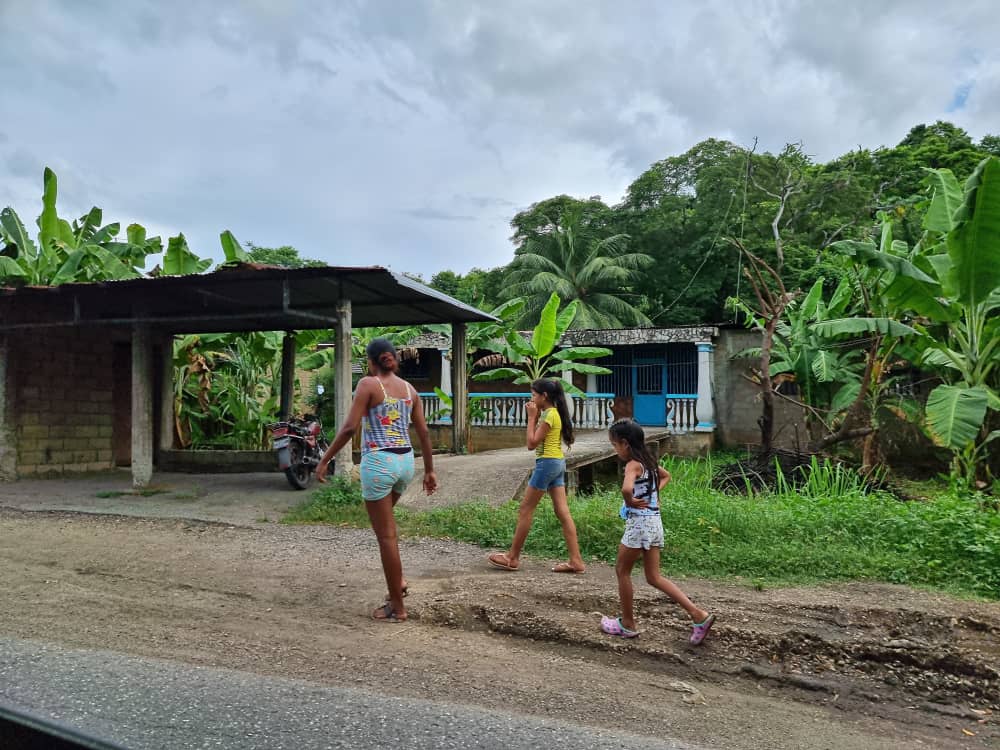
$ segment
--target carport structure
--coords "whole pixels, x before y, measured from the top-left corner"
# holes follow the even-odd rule
[[[381,267],[328,267],[289,269],[245,264],[204,274],[0,290],[0,478],[18,476],[19,438],[42,441],[20,451],[21,456],[31,453],[33,462],[56,451],[68,457],[93,454],[70,452],[70,441],[111,439],[111,428],[87,432],[87,415],[106,408],[111,395],[73,413],[55,442],[55,432],[45,424],[45,412],[57,414],[60,402],[89,400],[85,394],[68,392],[75,383],[97,383],[79,373],[72,379],[73,362],[87,361],[89,351],[114,338],[128,342],[131,350],[131,461],[134,486],[145,486],[152,477],[156,449],[170,450],[174,434],[172,342],[174,335],[286,330],[282,355],[281,415],[290,413],[294,382],[295,330],[332,328],[335,333],[335,405],[338,421],[348,412],[351,396],[351,329],[357,327],[449,323],[452,327],[451,381],[456,405],[467,401],[466,323],[495,320],[491,316],[404,276]],[[452,447],[458,452],[466,443],[468,425],[464,408],[453,414]],[[351,471],[350,444],[337,457],[337,474]],[[92,461],[62,460],[62,469],[97,468]],[[36,378],[60,393],[44,393],[32,380]],[[76,360],[59,358],[63,349],[77,350]],[[109,360],[105,377],[112,377],[113,365]],[[43,372],[62,368],[71,374]]]

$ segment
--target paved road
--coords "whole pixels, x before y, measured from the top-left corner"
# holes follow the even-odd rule
[[[133,749],[190,748],[278,749],[343,748],[501,748],[511,750],[522,748],[635,748],[643,750],[697,750],[695,746],[444,703],[388,697],[357,690],[328,687],[307,682],[264,677],[255,674],[127,656],[108,651],[73,650],[39,642],[0,638],[0,701]]]

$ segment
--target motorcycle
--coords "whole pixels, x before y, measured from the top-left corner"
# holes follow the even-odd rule
[[[284,472],[289,483],[294,489],[303,490],[309,486],[315,469],[329,445],[323,432],[319,418],[314,415],[308,414],[301,417],[293,417],[288,420],[268,425],[272,433],[273,447],[277,454],[279,468]]]

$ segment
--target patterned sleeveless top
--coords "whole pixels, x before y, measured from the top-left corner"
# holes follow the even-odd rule
[[[658,490],[658,475],[654,475],[645,467],[642,474],[635,481],[633,489],[633,499],[638,500],[645,500],[649,503],[645,509],[631,508],[622,503],[620,510],[620,516],[624,519],[639,516],[654,516],[660,513]]]
[[[380,379],[376,376],[384,397],[383,402],[370,408],[362,424],[362,454],[382,450],[394,450],[412,448],[409,433],[409,428],[413,402],[411,398],[401,399],[389,395]],[[412,386],[406,383],[408,393],[413,393]]]

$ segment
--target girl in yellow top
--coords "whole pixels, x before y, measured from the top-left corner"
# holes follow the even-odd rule
[[[579,550],[576,528],[568,507],[565,485],[565,459],[561,446],[562,441],[568,446],[573,443],[573,429],[564,391],[559,380],[540,379],[531,382],[531,395],[527,407],[527,449],[536,451],[536,464],[521,504],[514,536],[508,552],[491,554],[487,560],[492,566],[507,571],[519,569],[519,557],[530,529],[535,509],[546,492],[551,496],[555,513],[561,524],[570,561],[557,564],[552,570],[561,573],[584,573],[585,565]]]

